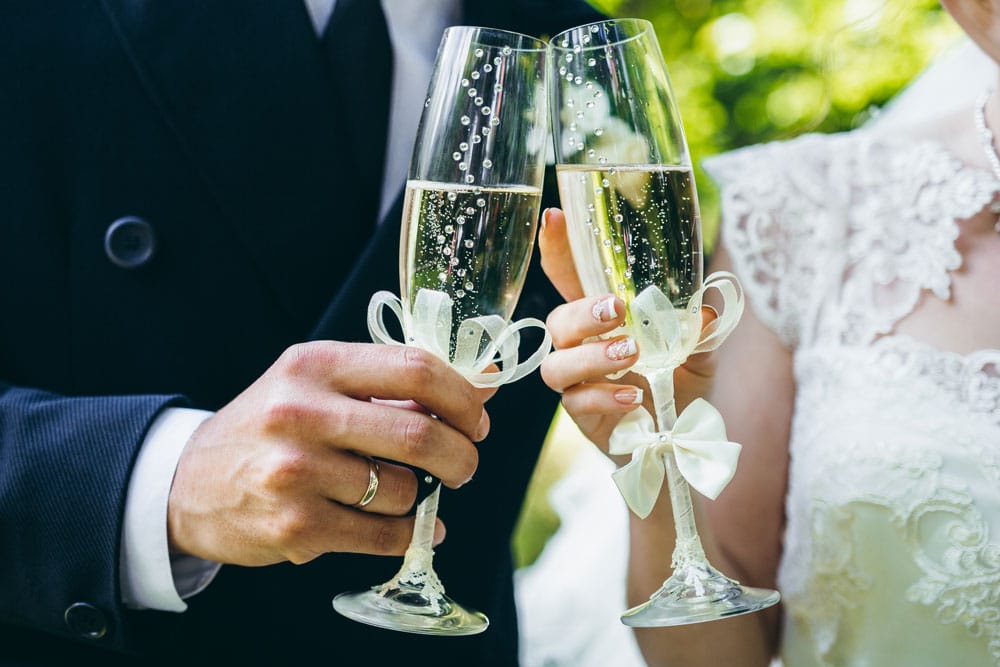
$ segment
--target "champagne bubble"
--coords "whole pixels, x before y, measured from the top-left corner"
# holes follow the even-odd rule
[[[465,216],[461,215],[457,216],[455,220],[457,224],[462,225],[466,222],[466,220]]]
[[[620,224],[623,220],[623,215],[619,213],[614,215],[614,221]]]
[[[575,114],[578,119],[582,119],[584,117],[584,113],[583,111],[579,111]]]
[[[482,190],[482,189],[478,186],[472,189],[473,194],[477,196],[481,194]]]
[[[485,54],[484,53],[483,49],[479,48],[478,48],[474,51],[474,55],[477,57],[481,57]]]
[[[469,88],[467,92],[468,96],[475,98],[477,94],[477,90],[474,88]]]
[[[449,192],[447,195],[447,199],[450,201],[454,202],[457,198],[457,193],[453,192]]]
[[[594,189],[594,193],[597,195],[602,195],[603,193],[603,188],[600,186],[595,186]]]
[[[493,60],[494,65],[498,66],[502,63],[502,59],[500,56],[496,56]]]
[[[475,244],[473,240],[469,239],[468,239],[464,241],[464,246],[469,249],[473,248]]]
[[[455,270],[456,275],[460,277],[464,277],[466,274],[466,269],[462,268]]]
[[[576,149],[579,151],[584,149],[584,145],[582,142],[578,142],[576,145]],[[585,178],[582,178],[582,180],[585,180]]]
[[[602,136],[604,132],[603,128],[595,128],[593,132],[595,136],[599,136],[598,137]]]
[[[491,125],[495,126],[499,125],[500,121],[496,116],[495,116],[491,118],[490,123]]]
[[[598,162],[603,165],[604,163],[605,165],[608,161],[608,160],[605,156],[602,156],[598,158]]]
[[[484,115],[488,115],[491,113],[491,109],[489,106],[486,106],[482,107],[481,112]]]
[[[465,181],[467,184],[471,184],[475,181],[475,177],[471,174],[467,174],[465,177]]]
[[[562,67],[561,65],[558,71],[561,76],[566,74],[567,72],[567,68],[563,65]]]
[[[610,186],[610,182],[609,179],[605,178],[603,179],[602,180],[602,186],[606,188]]]
[[[481,142],[481,138],[477,133],[476,135],[472,135],[471,140],[473,144],[478,144]]]
[[[587,64],[592,67],[596,65],[596,59],[592,57],[588,59]],[[589,39],[586,40],[589,42]]]
[[[491,160],[487,158],[483,160],[483,167],[487,169],[492,168],[493,164]]]
[[[501,50],[504,56],[505,55],[509,55],[513,52],[512,51],[511,47],[507,46],[504,46]]]
[[[447,238],[443,235],[438,234],[440,235],[437,235],[436,240],[438,244],[443,244]]]
[[[568,98],[565,103],[566,108],[571,108],[575,107],[575,100],[572,98]]]
[[[583,81],[581,76],[577,75],[574,79],[574,84],[578,85],[582,84],[582,80]]]
[[[630,270],[626,270],[623,272],[623,276],[627,279],[631,279],[632,275],[632,273]]]
[[[458,257],[453,256],[448,263],[452,266],[456,266],[458,265],[460,261]]]
[[[498,92],[496,93],[502,92],[503,88],[502,84],[498,83],[495,83],[493,87],[494,92]]]
[[[595,149],[589,149],[587,152],[587,156],[589,157],[593,157],[597,154],[596,153]]]
[[[484,102],[484,100],[481,96],[477,96],[474,100],[474,102],[477,106],[481,106]],[[488,109],[487,111],[484,111],[484,113],[488,113]]]
[[[457,151],[452,154],[453,159],[456,161],[461,160],[462,156],[460,152]]]
[[[610,247],[611,245],[611,240],[609,239],[604,239],[602,244],[606,247]],[[450,248],[446,248],[446,251],[450,251]]]
[[[470,117],[468,116],[463,115],[460,119],[461,124],[468,126],[471,121]]]
[[[476,202],[477,206],[481,208],[486,206],[486,202],[484,198],[478,198]]]
[[[594,108],[595,104],[593,101],[587,101],[585,104],[585,106],[589,109],[590,109]]]
[[[565,55],[565,61],[568,63],[573,61],[574,57],[572,53],[569,53]]]
[[[467,207],[465,211],[467,215],[474,215],[476,212],[475,208],[471,207]]]
[[[592,90],[594,85],[593,82],[589,81],[587,81],[585,85],[585,86],[588,90]]]
[[[444,272],[440,272],[438,275],[438,280],[442,282],[446,281],[447,279],[447,274]]]
[[[466,171],[468,168],[468,164],[465,162],[460,162],[458,166],[461,171]]]
[[[454,232],[454,226],[449,224],[445,226],[444,230],[446,234],[450,234]]]
[[[574,76],[572,72],[568,72],[565,76],[566,80],[572,82],[574,78]]]
[[[465,290],[466,289],[471,291],[474,287],[474,284],[470,281],[468,281],[464,283]]]
[[[590,44],[591,40],[591,38],[589,34],[585,34],[582,38],[581,40],[583,44]]]
[[[459,298],[463,298],[465,295],[465,291],[461,289],[457,290],[456,289],[455,296]]]
[[[561,47],[563,48],[567,48],[569,46],[569,42],[568,39],[564,39],[561,43]]]
[[[463,78],[460,83],[462,87],[467,87],[471,84],[468,78]]]
[[[578,54],[582,51],[582,47],[579,45],[575,45],[573,48],[573,52]]]
[[[610,275],[609,276],[612,274],[612,270],[611,267],[605,267],[604,271],[606,275]]]
[[[464,151],[468,150],[469,146],[470,145],[466,142],[461,142],[459,145],[459,150]]]
[[[622,246],[617,244],[615,244],[613,249],[615,253],[621,253],[622,251]]]
[[[598,25],[591,25],[590,28],[590,32],[596,34],[599,30],[599,29]]]
[[[450,246],[446,246],[442,249],[442,253],[447,256],[449,256],[452,254],[452,250]]]
[[[480,73],[477,71],[473,71],[470,75],[470,77],[474,80],[476,80],[480,78]]]
[[[492,65],[487,63],[483,67],[483,72],[487,73],[492,72],[493,68],[493,66]]]
[[[481,130],[482,135],[485,136],[489,136],[491,131],[489,127],[483,127]]]

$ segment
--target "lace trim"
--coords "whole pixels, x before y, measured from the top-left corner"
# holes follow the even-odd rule
[[[945,300],[950,296],[950,272],[961,267],[961,257],[955,247],[959,221],[967,219],[994,200],[1000,185],[989,172],[963,164],[939,144],[858,132],[835,135],[808,135],[792,141],[749,148],[708,160],[704,167],[722,186],[723,237],[757,316],[788,345],[826,340],[853,343],[869,342],[886,333],[915,308],[924,289]],[[825,304],[823,314],[816,311],[819,303]]]

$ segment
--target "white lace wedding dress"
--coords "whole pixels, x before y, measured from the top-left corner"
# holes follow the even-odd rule
[[[960,223],[985,208],[1000,188],[990,171],[968,167],[936,143],[861,131],[835,136],[808,136],[789,142],[746,149],[710,161],[706,166],[724,188],[724,238],[755,313],[793,350],[796,395],[791,437],[786,529],[779,578],[785,613],[782,655],[785,665],[1000,665],[1000,350],[952,353],[896,332],[896,326],[925,298],[949,299],[952,275],[963,263],[955,244]]]

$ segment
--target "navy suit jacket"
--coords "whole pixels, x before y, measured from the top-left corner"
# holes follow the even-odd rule
[[[479,637],[442,639],[382,631],[344,620],[329,605],[333,594],[382,582],[396,570],[400,559],[330,554],[302,566],[226,567],[184,614],[126,610],[120,602],[119,549],[123,505],[133,460],[150,422],[168,405],[219,409],[262,373],[288,345],[312,338],[366,341],[365,305],[375,289],[397,290],[398,207],[381,226],[358,218],[351,185],[357,181],[336,121],[346,101],[330,82],[333,66],[321,49],[301,0],[52,0],[6,0],[0,7],[0,536],[0,661],[42,665],[98,660],[103,664],[286,664],[314,658],[333,665],[386,664],[407,655],[405,664],[513,665],[517,652],[509,542],[524,491],[556,401],[535,376],[503,390],[488,405],[493,425],[474,482],[441,498],[441,512],[450,532],[435,561],[450,594],[490,615],[492,627]],[[539,35],[600,18],[580,0],[465,1],[465,22]],[[143,219],[156,242],[149,260],[129,270],[112,263],[104,239],[112,222],[130,215]],[[544,316],[555,299],[535,266],[516,316]]]

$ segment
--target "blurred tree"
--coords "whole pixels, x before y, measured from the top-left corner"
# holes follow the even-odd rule
[[[693,159],[696,164],[712,154],[755,143],[786,138],[810,131],[833,132],[856,128],[961,34],[936,0],[590,0],[610,16],[647,18],[654,24],[679,102]],[[717,225],[717,195],[708,178],[697,169],[707,246],[713,244]]]

